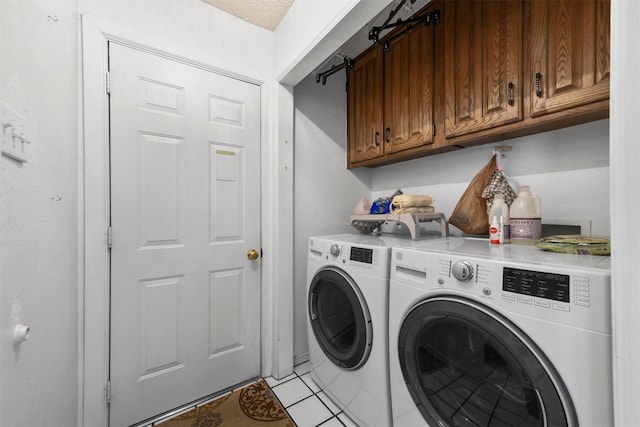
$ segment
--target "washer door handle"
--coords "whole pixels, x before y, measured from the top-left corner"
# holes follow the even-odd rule
[[[311,296],[311,299],[309,307],[309,312],[311,321],[315,321],[317,318],[316,306],[316,302],[317,294],[315,293],[311,293],[310,298]]]

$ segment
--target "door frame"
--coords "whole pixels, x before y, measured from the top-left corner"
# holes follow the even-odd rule
[[[109,98],[107,94],[108,43],[113,42],[260,86],[261,90],[261,194],[274,194],[275,198],[261,197],[261,246],[266,255],[261,262],[261,375],[280,378],[293,372],[293,256],[292,252],[293,228],[292,194],[293,190],[292,144],[287,143],[293,140],[293,88],[274,82],[266,82],[228,71],[104,32],[85,14],[81,14],[81,56],[79,65],[82,75],[80,98],[81,103],[79,133],[79,202],[78,277],[79,303],[78,360],[79,366],[78,425],[108,426],[107,383],[109,376],[109,315],[110,255],[107,248],[107,230],[109,222]],[[285,144],[273,144],[274,140],[282,140]],[[277,203],[289,199],[291,203]]]

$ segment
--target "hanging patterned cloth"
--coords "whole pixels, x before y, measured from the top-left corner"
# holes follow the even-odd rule
[[[496,194],[502,193],[507,206],[511,206],[517,195],[511,187],[501,170],[495,170],[492,175],[490,180],[483,190],[481,196],[487,200],[487,212],[489,212],[493,203],[493,199]]]

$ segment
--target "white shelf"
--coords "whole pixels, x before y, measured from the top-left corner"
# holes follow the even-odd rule
[[[373,230],[379,227],[386,222],[393,221],[406,225],[414,241],[419,235],[419,223],[435,221],[440,223],[442,237],[447,237],[449,233],[448,223],[443,213],[390,213],[388,214],[356,214],[352,215],[350,224],[362,231],[366,231],[368,226]]]

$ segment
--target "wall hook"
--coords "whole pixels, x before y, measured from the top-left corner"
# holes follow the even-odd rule
[[[493,155],[497,156],[496,157],[496,170],[503,171],[504,164],[503,160],[505,157],[504,153],[512,150],[512,146],[494,146],[493,151]]]

